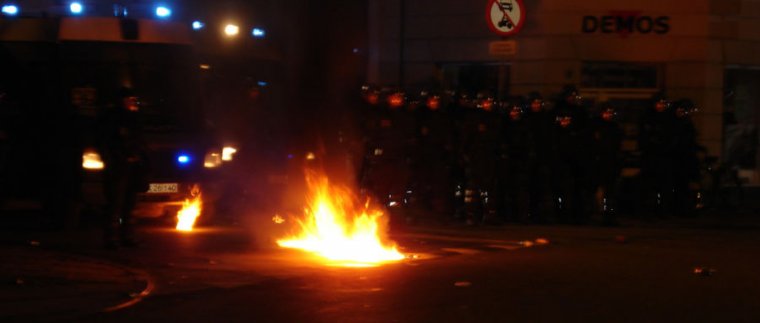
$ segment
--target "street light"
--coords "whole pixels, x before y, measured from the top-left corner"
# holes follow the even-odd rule
[[[237,25],[233,24],[227,24],[224,29],[224,34],[230,37],[232,37],[238,35],[239,31],[239,27]]]
[[[195,30],[199,30],[201,29],[206,25],[202,22],[197,20],[192,23],[192,28]]]

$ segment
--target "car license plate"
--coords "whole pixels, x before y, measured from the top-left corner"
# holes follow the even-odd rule
[[[150,183],[149,186],[148,193],[177,193],[178,191],[178,183]]]

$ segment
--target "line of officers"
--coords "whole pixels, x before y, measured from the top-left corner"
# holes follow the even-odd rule
[[[513,97],[501,102],[482,94],[474,96],[452,92],[440,95],[423,91],[414,98],[401,92],[363,88],[362,130],[365,151],[358,176],[362,189],[383,198],[388,207],[423,210],[419,213],[405,212],[407,222],[427,214],[438,214],[441,221],[457,220],[472,224],[515,222],[522,223],[559,223],[582,224],[594,220],[606,225],[615,225],[620,193],[623,158],[621,147],[624,136],[615,107],[603,104],[592,111],[585,107],[577,89],[567,85],[551,103],[535,92],[525,97]],[[653,98],[651,106],[642,113],[639,126],[640,184],[636,194],[628,194],[651,215],[687,215],[694,210],[696,191],[694,186],[699,177],[698,147],[694,125],[688,116],[696,110],[691,100],[670,101],[661,95]]]

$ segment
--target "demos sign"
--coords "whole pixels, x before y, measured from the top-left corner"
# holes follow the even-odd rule
[[[524,24],[525,18],[525,9],[522,0],[489,0],[486,10],[486,20],[490,29],[495,33],[503,37],[512,35],[518,32]]]
[[[623,37],[636,33],[641,34],[667,34],[670,30],[670,16],[654,16],[642,15],[640,11],[611,11],[608,15],[598,16],[594,16],[588,15],[583,17],[582,24],[582,33],[603,33],[607,34],[616,33]]]

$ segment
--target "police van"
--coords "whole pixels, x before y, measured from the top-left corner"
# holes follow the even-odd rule
[[[193,49],[192,25],[168,20],[171,10],[166,7],[114,7],[89,8],[91,15],[82,15],[83,5],[75,2],[43,12],[27,12],[15,5],[3,5],[0,17],[0,145],[0,209],[4,212],[28,209],[42,209],[56,221],[73,222],[82,209],[98,209],[103,205],[102,172],[110,165],[104,164],[97,146],[98,116],[108,107],[118,103],[119,89],[129,88],[132,94],[129,102],[138,106],[142,115],[141,124],[147,144],[150,169],[144,191],[140,193],[136,215],[155,217],[165,216],[172,217],[190,195],[202,192],[206,210],[212,210],[220,169],[233,157],[234,147],[224,147],[214,136],[204,115],[199,74],[202,68]]]

